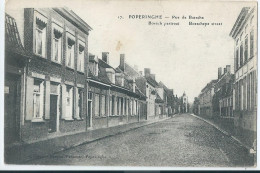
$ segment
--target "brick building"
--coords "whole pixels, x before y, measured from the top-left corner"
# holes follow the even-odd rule
[[[16,22],[14,18],[7,14],[5,16],[5,73],[4,96],[5,97],[4,102],[4,130],[5,134],[4,137],[5,145],[8,145],[17,142],[21,141],[21,126],[23,121],[25,100],[24,99],[25,82],[26,76],[26,65],[29,60],[31,55],[25,50],[21,41]]]
[[[95,129],[100,128],[115,126],[128,123],[137,122],[147,119],[144,113],[146,109],[145,104],[145,96],[136,85],[135,79],[130,76],[126,75],[122,70],[118,68],[114,68],[109,65],[109,52],[102,52],[102,60],[93,55],[90,55],[89,60],[89,75],[88,79],[89,85],[88,110],[88,118],[89,120],[88,127]]]
[[[212,102],[214,94],[214,87],[217,81],[218,80],[213,80],[207,84],[201,91],[198,98],[199,100],[199,115],[202,115],[212,117],[213,115],[213,106]]]
[[[88,35],[91,27],[72,11],[66,8],[45,8],[41,9],[31,8],[16,11],[16,15],[19,15],[17,25],[22,32],[22,42],[25,48],[31,55],[30,60],[26,65],[24,96],[24,108],[21,118],[20,131],[21,141],[32,141],[60,135],[84,131],[86,130],[86,112],[87,90],[86,84],[88,55]]]
[[[244,132],[248,132],[248,135],[252,134],[253,137],[256,132],[257,102],[257,38],[257,7],[243,7],[229,35],[234,39],[234,65],[235,77],[233,95],[234,99],[233,100],[234,122],[237,130],[241,130]]]
[[[218,80],[216,84],[215,85],[214,90],[215,94],[214,94],[212,102],[213,102],[213,109],[214,115],[218,116],[222,118],[233,118],[233,88],[234,76],[231,72],[231,67],[230,65],[226,65],[225,69],[224,67],[224,72],[222,75],[222,69],[220,66],[218,69]]]

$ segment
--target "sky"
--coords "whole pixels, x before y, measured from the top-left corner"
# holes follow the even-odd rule
[[[89,34],[89,52],[96,55],[101,59],[102,52],[109,52],[110,56],[109,59],[110,65],[116,68],[119,64],[121,52],[125,54],[126,62],[132,66],[137,65],[140,72],[146,68],[150,68],[152,73],[156,74],[156,81],[161,81],[169,88],[173,89],[175,94],[180,96],[185,92],[189,98],[189,102],[193,102],[194,97],[198,96],[202,88],[213,79],[217,79],[218,67],[224,68],[226,65],[230,65],[233,72],[234,56],[234,41],[229,34],[243,6],[251,6],[250,2],[208,2],[174,1],[153,0],[145,1],[141,0],[121,1],[116,0],[104,1],[74,0],[76,1],[58,0],[52,2],[48,0],[43,2],[39,1],[30,2],[28,6],[40,6],[44,7],[57,6],[67,6],[72,10],[94,29]],[[129,15],[163,15],[163,20],[149,19],[129,19]],[[222,25],[214,26],[188,26],[189,21],[194,22],[213,22],[222,23]],[[169,26],[153,25],[148,25],[148,21],[157,22],[179,22],[179,26],[173,25]],[[172,19],[171,16],[184,16],[189,17],[189,15],[198,17],[200,16],[205,19]],[[25,2],[21,2],[19,6],[24,6]],[[10,5],[11,3],[15,0],[9,0]],[[117,17],[122,15],[123,19]],[[168,19],[164,18],[167,15]]]

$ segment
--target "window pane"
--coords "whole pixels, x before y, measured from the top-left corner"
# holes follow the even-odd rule
[[[40,55],[42,55],[42,31],[39,29],[37,29],[36,32],[36,53]]]
[[[35,98],[34,96],[35,100],[35,116],[36,118],[40,118],[40,94],[36,94]]]

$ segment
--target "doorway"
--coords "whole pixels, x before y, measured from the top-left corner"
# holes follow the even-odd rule
[[[21,94],[21,77],[15,75],[9,74],[8,73],[5,77],[5,86],[4,91],[5,95],[4,102],[4,134],[5,144],[10,144],[16,142],[18,142],[20,138],[20,133],[19,135],[20,129],[20,114]]]
[[[92,127],[92,101],[88,101],[88,111],[89,123],[89,127]]]
[[[49,127],[50,131],[49,131],[50,133],[58,131],[57,130],[57,119],[58,103],[58,96],[56,95],[52,95],[51,93],[50,98],[50,120]]]

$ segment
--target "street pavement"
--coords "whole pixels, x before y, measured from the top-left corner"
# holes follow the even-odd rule
[[[229,136],[227,136],[212,126],[201,120],[188,114],[180,114],[170,119],[138,128],[130,131],[105,138],[69,149],[44,158],[33,160],[25,164],[58,165],[75,165],[98,166],[154,166],[158,167],[162,166],[173,167],[231,167],[249,167],[253,166],[254,160],[253,156],[248,154],[248,150],[242,146],[241,146]]]

